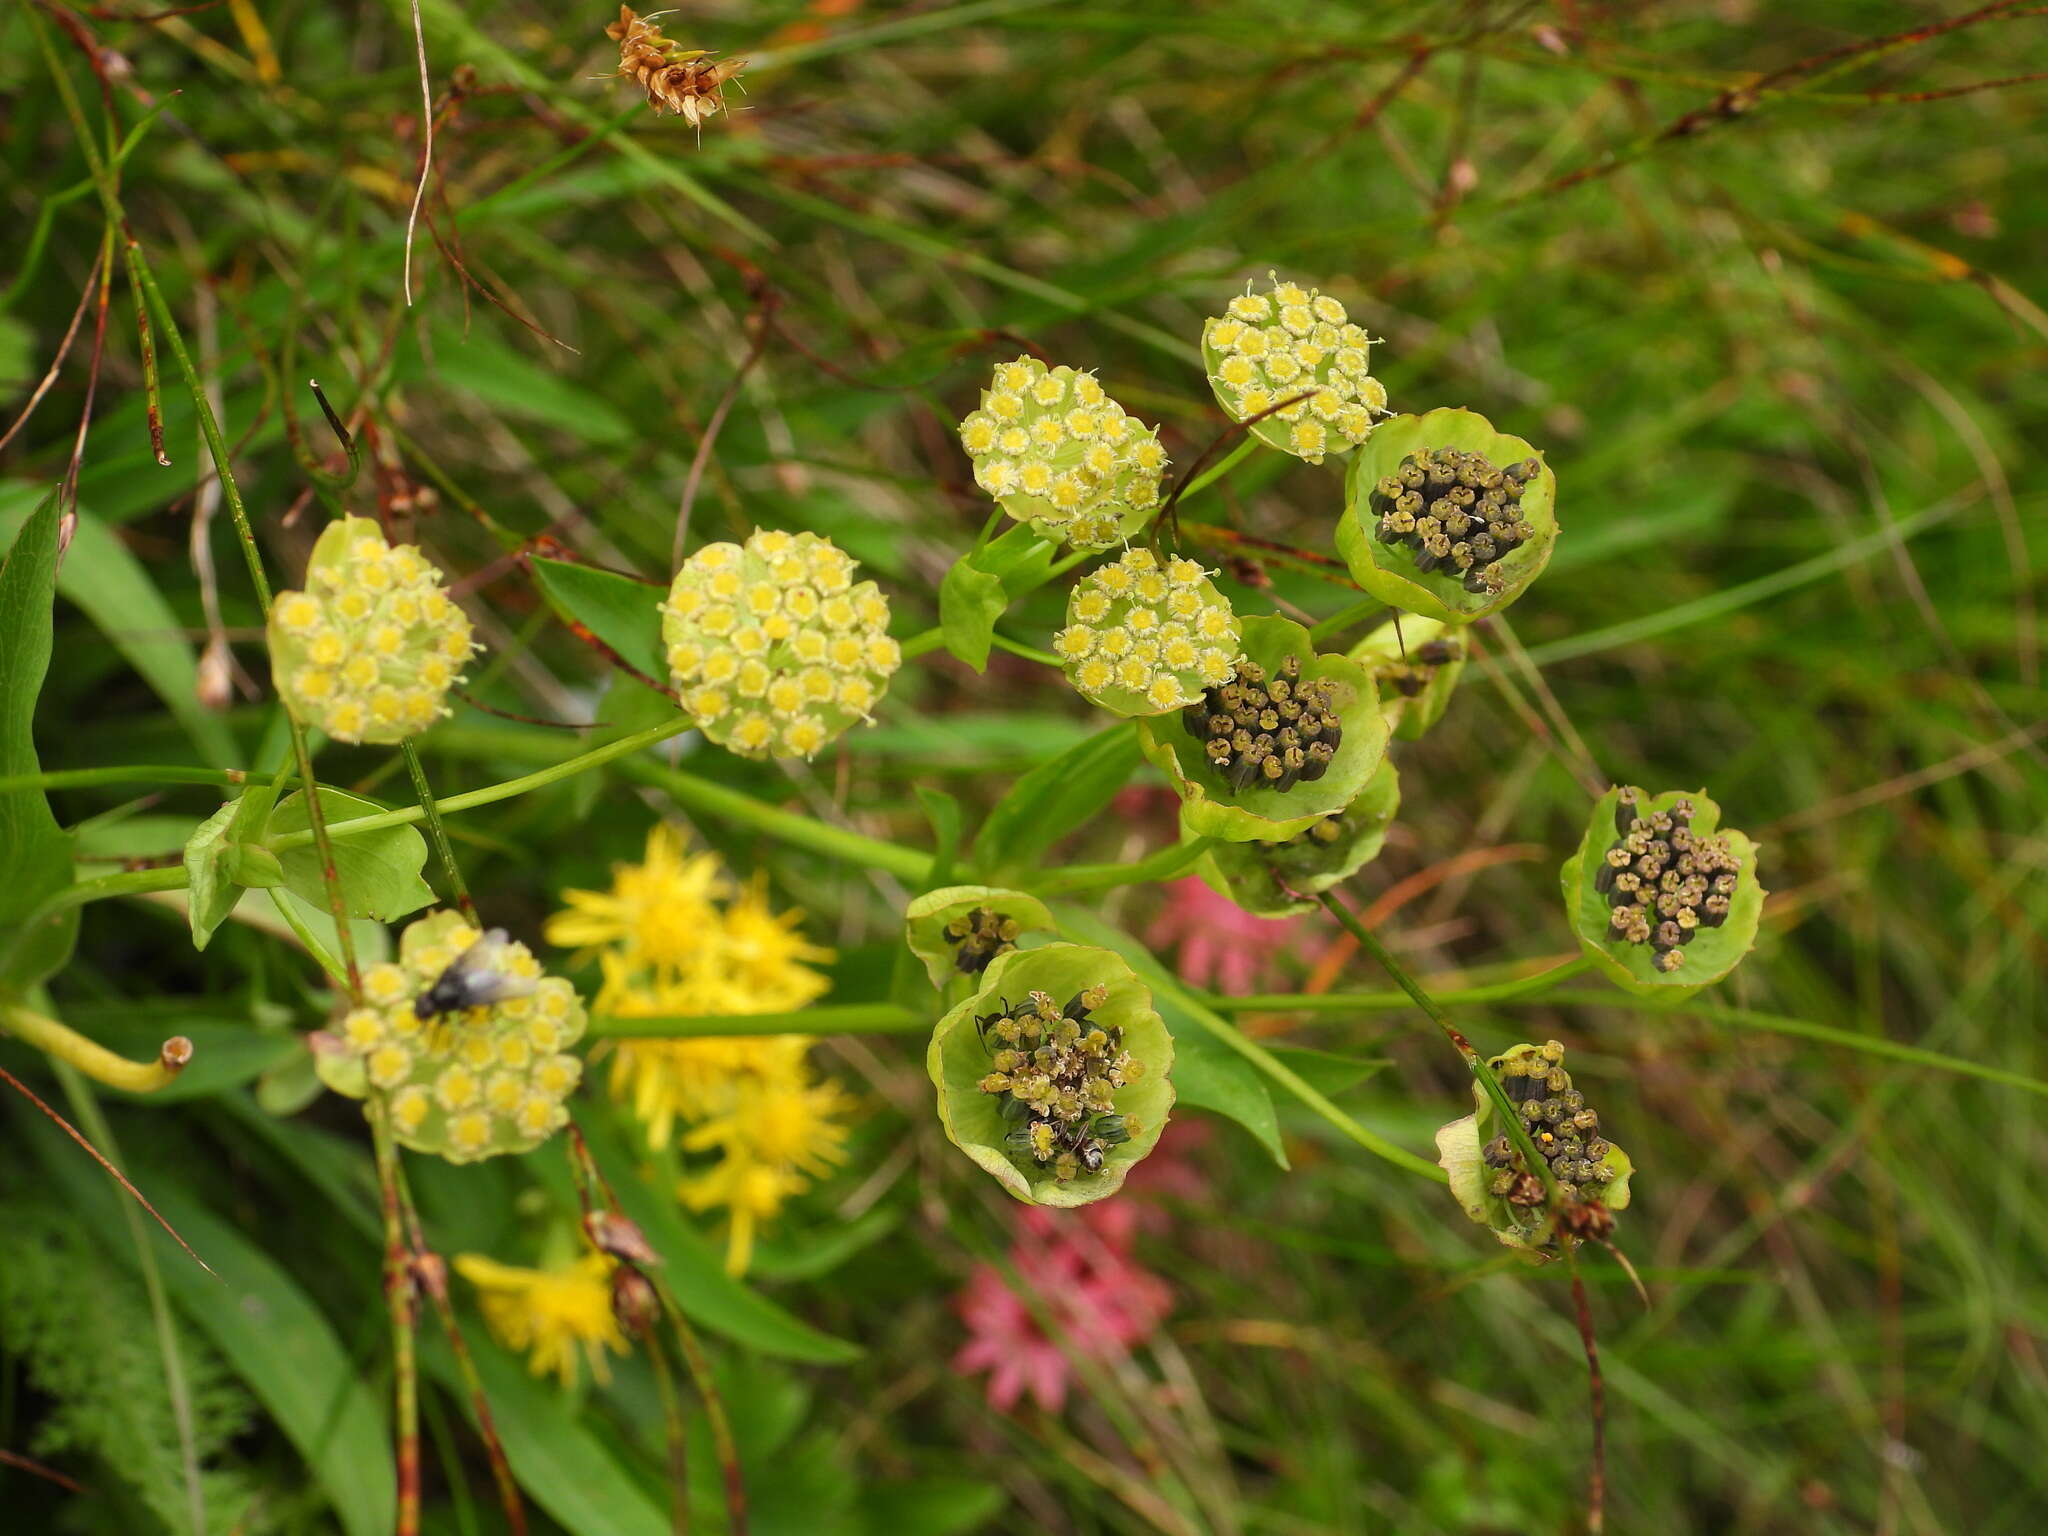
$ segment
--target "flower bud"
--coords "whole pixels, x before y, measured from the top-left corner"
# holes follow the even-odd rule
[[[1248,291],[1230,301],[1225,315],[1207,320],[1202,333],[1202,357],[1217,399],[1232,420],[1251,423],[1250,432],[1271,446],[1317,464],[1328,454],[1345,452],[1365,441],[1386,409],[1385,387],[1369,374],[1370,339],[1335,298],[1268,275],[1273,285],[1265,295]]]
[[[423,731],[445,712],[444,695],[463,678],[461,669],[477,651],[469,620],[442,589],[442,574],[412,545],[389,546],[375,521],[343,516],[323,530],[307,566],[307,589],[279,592],[272,606],[267,629],[274,682],[295,717],[344,742],[394,743]]]
[[[976,482],[1010,517],[1027,523],[1044,538],[1067,542],[1077,549],[1106,549],[1126,540],[1144,526],[1160,503],[1160,479],[1168,462],[1154,429],[1135,422],[1090,374],[1062,366],[1051,369],[1027,356],[998,366],[979,407],[959,425],[960,439],[973,461]]]
[[[629,1337],[640,1337],[650,1334],[661,1321],[662,1308],[658,1292],[652,1282],[631,1263],[622,1263],[613,1270],[611,1278],[611,1303],[613,1314],[623,1332]]]
[[[891,610],[873,582],[854,582],[858,566],[829,540],[815,534],[761,529],[741,545],[714,543],[699,550],[683,563],[661,608],[667,659],[680,701],[707,738],[742,757],[811,757],[858,720],[869,720],[901,661],[900,645],[886,634]]]

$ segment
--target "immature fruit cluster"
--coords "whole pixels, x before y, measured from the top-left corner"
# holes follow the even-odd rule
[[[1342,728],[1333,706],[1333,689],[1327,681],[1301,681],[1300,659],[1288,654],[1271,677],[1249,659],[1238,664],[1230,681],[1206,689],[1203,700],[1186,708],[1181,716],[1187,732],[1201,742],[1208,765],[1235,792],[1258,786],[1281,791],[1322,778],[1342,741]]]
[[[1136,530],[1159,503],[1160,478],[1168,462],[1155,431],[1132,419],[1092,375],[1063,366],[1049,370],[1035,359],[1021,358],[998,366],[978,408],[961,422],[960,437],[974,464],[975,481],[1013,517],[1079,548],[1108,548]]]
[[[400,961],[373,966],[363,971],[361,1003],[344,1014],[333,1031],[343,1055],[359,1063],[367,1086],[385,1095],[392,1126],[401,1145],[458,1162],[529,1150],[554,1134],[568,1119],[564,1101],[581,1079],[581,1061],[566,1051],[584,1032],[586,1011],[569,981],[545,975],[524,944],[511,943],[497,956],[496,967],[510,976],[535,983],[532,994],[421,1020],[416,1001],[480,935],[455,913],[439,913],[410,925],[402,939]]]
[[[1123,1048],[1122,1029],[1098,1027],[1090,1016],[1109,1002],[1108,987],[1099,984],[1082,990],[1063,1008],[1051,994],[1034,989],[1023,1003],[975,1018],[976,1027],[992,1054],[992,1070],[979,1084],[981,1091],[998,1097],[1004,1120],[1011,1126],[1004,1143],[1010,1152],[1051,1168],[1061,1182],[1101,1169],[1106,1151],[1138,1135],[1141,1126],[1114,1109],[1114,1092],[1143,1076],[1145,1067]]]
[[[1207,320],[1203,334],[1204,357],[1217,398],[1237,421],[1247,421],[1291,401],[1252,428],[1261,439],[1311,462],[1357,446],[1372,432],[1376,416],[1386,413],[1386,391],[1369,373],[1370,337],[1350,321],[1342,303],[1313,289],[1276,281],[1269,295],[1247,292],[1230,301],[1225,316]]]
[[[1497,564],[1536,532],[1519,507],[1525,488],[1542,470],[1533,456],[1498,468],[1483,454],[1450,448],[1423,449],[1404,458],[1395,472],[1377,480],[1368,501],[1376,520],[1375,535],[1382,544],[1410,548],[1419,572],[1445,571],[1460,578],[1469,593],[1499,593],[1506,585]]]
[[[1132,547],[1115,562],[1100,567],[1076,585],[1069,600],[1068,625],[1055,636],[1053,646],[1075,687],[1091,700],[1125,715],[1159,714],[1191,705],[1203,689],[1229,681],[1238,653],[1238,624],[1227,602],[1207,580],[1207,573],[1195,562],[1177,557],[1162,562],[1150,549]]]
[[[901,660],[900,645],[886,634],[891,611],[872,581],[855,583],[856,564],[828,540],[815,534],[762,530],[740,545],[716,542],[697,551],[678,572],[662,610],[667,659],[682,703],[708,738],[742,756],[812,756],[855,722],[869,718]]]
[[[944,938],[953,947],[955,968],[962,974],[979,976],[1000,955],[1013,951],[1025,925],[1016,917],[978,907],[951,919],[943,929]]]
[[[1404,661],[1383,668],[1377,674],[1379,680],[1407,699],[1413,699],[1422,693],[1434,679],[1439,668],[1460,659],[1463,654],[1462,644],[1456,637],[1447,635],[1435,638],[1416,646]]]
[[[412,545],[389,546],[374,520],[344,516],[323,530],[308,565],[306,590],[281,592],[272,606],[268,631],[274,679],[292,714],[343,742],[393,743],[424,730],[444,713],[443,700],[476,649],[469,620],[442,590],[442,574]]]
[[[1612,1145],[1600,1135],[1599,1117],[1586,1103],[1563,1066],[1564,1046],[1553,1039],[1536,1051],[1496,1059],[1493,1065],[1532,1142],[1567,1201],[1595,1198],[1619,1176],[1608,1160]],[[1488,1193],[1519,1206],[1541,1206],[1550,1198],[1540,1179],[1524,1166],[1509,1137],[1503,1133],[1484,1146],[1481,1157],[1489,1172]]]
[[[1594,872],[1594,889],[1606,896],[1610,906],[1610,934],[1632,944],[1653,946],[1652,964],[1667,975],[1681,969],[1685,948],[1702,927],[1719,927],[1727,920],[1743,867],[1725,835],[1696,835],[1690,824],[1695,810],[1690,801],[1679,800],[1667,810],[1641,815],[1644,796],[1632,787],[1620,789],[1615,815],[1618,836]]]

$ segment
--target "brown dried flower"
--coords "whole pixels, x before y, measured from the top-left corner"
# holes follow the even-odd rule
[[[607,27],[607,36],[620,44],[620,75],[637,79],[656,113],[674,112],[695,127],[725,107],[722,86],[745,69],[746,60],[716,60],[707,49],[684,49],[663,35],[650,18],[639,17],[629,6],[621,5],[619,20]]]

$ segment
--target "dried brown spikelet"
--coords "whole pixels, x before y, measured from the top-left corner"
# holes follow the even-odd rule
[[[621,5],[619,20],[607,27],[606,33],[621,46],[619,74],[637,79],[655,113],[672,112],[684,117],[694,128],[726,106],[722,86],[745,69],[746,60],[715,60],[707,49],[683,49],[662,34],[650,18],[639,17],[629,6]]]

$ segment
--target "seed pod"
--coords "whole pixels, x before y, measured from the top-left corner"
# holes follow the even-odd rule
[[[935,987],[944,988],[955,975],[979,977],[993,960],[1015,949],[1018,939],[1026,933],[1054,931],[1052,916],[1042,902],[1021,892],[983,886],[950,886],[922,894],[911,902],[905,912],[905,942],[918,957]]]

